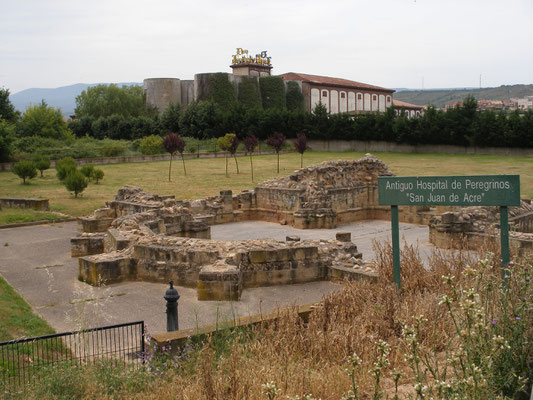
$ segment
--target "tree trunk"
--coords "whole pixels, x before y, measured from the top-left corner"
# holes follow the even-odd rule
[[[168,181],[170,182],[171,180],[171,170],[172,158],[173,156],[171,152],[170,156],[169,171]]]
[[[250,153],[250,157],[251,169],[252,182],[254,181],[253,168],[253,164],[252,153]]]
[[[228,164],[227,155],[225,152],[225,174],[227,178],[228,176]]]
[[[183,165],[184,173],[185,176],[187,176],[185,163],[183,153],[181,153]]]
[[[279,151],[277,154],[277,172],[279,175]]]
[[[237,174],[239,174],[239,169],[237,159],[235,154],[233,155],[235,160],[236,166]]]
[[[303,168],[303,153],[301,153],[301,168]]]

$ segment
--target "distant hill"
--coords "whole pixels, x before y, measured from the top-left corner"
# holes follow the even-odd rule
[[[533,95],[533,84],[525,85],[521,84],[519,85],[503,85],[499,87],[475,89],[471,88],[459,89],[431,89],[421,90],[399,89],[394,94],[394,99],[418,105],[424,105],[431,104],[440,108],[444,107],[447,102],[463,100],[467,95],[472,95],[478,100],[507,100],[513,97],[520,98]]]
[[[31,88],[10,95],[10,100],[17,110],[24,112],[28,106],[37,104],[44,100],[47,104],[56,108],[60,108],[63,115],[68,116],[74,114],[75,104],[75,99],[81,92],[89,87],[98,86],[100,83],[89,84],[80,83],[72,85],[55,88]],[[142,85],[142,83],[132,82],[126,82],[124,83],[116,83],[120,86],[129,85]]]

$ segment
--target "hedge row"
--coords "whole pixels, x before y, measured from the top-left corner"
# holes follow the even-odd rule
[[[533,110],[524,114],[486,111],[477,111],[475,99],[467,99],[463,105],[445,112],[429,107],[423,116],[409,119],[404,115],[397,115],[392,107],[382,114],[373,113],[353,115],[343,114],[329,115],[326,109],[319,104],[311,114],[298,109],[276,108],[262,109],[255,107],[247,107],[237,101],[224,108],[213,102],[192,103],[186,108],[175,106],[171,107],[160,117],[151,118],[143,117],[126,119],[122,117],[116,116],[94,120],[82,119],[73,121],[68,125],[78,137],[87,136],[98,138],[124,139],[131,140],[152,134],[163,135],[171,131],[177,132],[181,135],[199,139],[217,138],[229,132],[235,132],[240,138],[252,132],[263,141],[275,131],[283,132],[288,138],[294,138],[299,133],[305,133],[309,139],[332,140],[377,140],[413,144],[444,144],[470,146],[521,147],[533,147]]]

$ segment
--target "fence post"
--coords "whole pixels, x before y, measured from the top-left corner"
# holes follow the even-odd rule
[[[180,297],[177,291],[173,286],[173,282],[171,279],[169,282],[170,288],[165,292],[164,299],[166,300],[167,326],[167,332],[170,332],[179,330],[178,315],[178,301]]]

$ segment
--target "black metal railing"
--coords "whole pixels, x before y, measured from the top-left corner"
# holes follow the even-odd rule
[[[36,337],[0,342],[0,398],[5,394],[14,393],[23,391],[25,386],[39,378],[39,371],[45,368],[58,363],[67,363],[81,365],[85,365],[104,359],[120,363],[127,367],[137,369],[144,361],[144,321],[126,323],[94,328],[72,332],[67,332]]]

